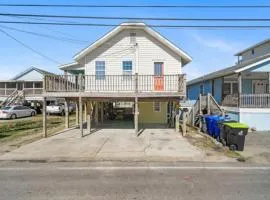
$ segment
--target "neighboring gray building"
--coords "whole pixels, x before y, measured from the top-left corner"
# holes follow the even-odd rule
[[[204,95],[211,94],[216,100],[227,112],[234,119],[246,123],[251,127],[255,127],[259,130],[270,130],[269,124],[270,118],[270,43],[270,39],[267,39],[240,52],[234,55],[238,56],[238,62],[233,66],[216,71],[205,75],[190,81],[187,84],[187,97],[191,100],[196,100],[199,96],[199,94]]]
[[[11,79],[7,80],[1,80],[0,83],[0,102],[3,102],[9,99],[15,98],[16,94],[17,96],[21,95],[24,100],[31,101],[42,101],[43,83],[43,79],[45,75],[53,75],[53,73],[34,67],[31,67],[26,70],[20,73]]]

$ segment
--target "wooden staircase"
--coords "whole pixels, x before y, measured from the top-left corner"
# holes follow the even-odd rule
[[[10,94],[0,105],[1,108],[6,106],[15,105],[21,105],[25,102],[25,98],[24,91],[22,90],[16,90]]]
[[[219,105],[211,94],[209,94],[205,96],[200,95],[196,102],[195,103],[189,111],[187,117],[187,124],[194,126],[201,127],[202,125],[202,118],[203,114],[207,114],[224,115],[224,111],[223,110]]]

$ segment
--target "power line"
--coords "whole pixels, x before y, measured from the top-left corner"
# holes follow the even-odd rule
[[[93,4],[89,5],[83,4],[85,5],[73,4],[0,4],[0,7],[54,7],[73,8],[270,8],[270,5],[103,5]]]
[[[42,57],[50,61],[59,65],[60,63],[52,58],[51,58],[44,54],[36,50],[31,47],[20,41],[10,34],[5,31],[1,29],[0,28],[0,32],[1,32],[7,36],[8,37],[12,39],[24,47],[28,49]]]
[[[58,40],[64,42],[78,43],[83,44],[88,43],[88,41],[77,40],[75,39],[64,37],[59,37],[46,34],[33,32],[20,29],[6,26],[2,25],[0,25],[0,27],[5,28],[3,29],[8,29],[16,31],[25,33],[33,35],[47,38],[52,39]]]
[[[9,13],[0,13],[0,16],[20,17],[30,17],[49,18],[63,18],[82,19],[100,19],[105,20],[103,19],[114,20],[147,20],[166,21],[270,21],[270,18],[171,18],[151,17],[124,17],[106,16],[108,17],[102,16],[84,16],[64,15],[57,15],[37,14],[27,14]],[[68,22],[62,22],[65,23],[70,23]]]
[[[182,29],[187,28],[191,28],[210,29],[266,29],[270,28],[270,25],[163,25],[153,24],[141,25],[137,24],[135,25],[127,24],[129,25],[121,24],[111,24],[91,23],[60,23],[40,22],[34,22],[16,21],[0,21],[0,24],[19,24],[38,25],[45,25],[64,26],[83,26],[102,27],[112,27],[119,26],[138,27],[143,27],[148,26],[146,27],[166,28],[182,28]]]

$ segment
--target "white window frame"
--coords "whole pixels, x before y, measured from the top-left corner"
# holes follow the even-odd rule
[[[153,104],[153,111],[156,112],[161,112],[161,102],[154,101]],[[156,107],[158,104],[158,110],[156,109],[157,107]]]
[[[125,80],[127,79],[131,79],[132,78],[133,70],[133,61],[131,60],[123,60],[122,63],[122,68],[123,76]],[[131,62],[131,70],[125,70],[124,67],[124,63],[126,62]]]
[[[230,85],[230,94],[233,94],[233,83],[239,83],[236,81],[224,81],[224,83],[229,83]]]
[[[106,62],[101,60],[96,60],[95,63],[95,79],[98,80],[105,80],[106,78]],[[99,62],[103,62],[104,64],[104,70],[100,70],[99,68],[97,71],[97,63]],[[101,77],[103,76],[98,75],[97,72],[103,72],[104,71],[104,78],[99,78]]]

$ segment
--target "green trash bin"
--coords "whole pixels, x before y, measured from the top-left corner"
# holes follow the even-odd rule
[[[235,150],[242,151],[244,150],[245,138],[248,132],[248,128],[249,128],[246,124],[235,122],[230,122],[228,123],[224,123],[224,135],[226,136],[226,140],[227,146],[229,146],[231,150]]]

